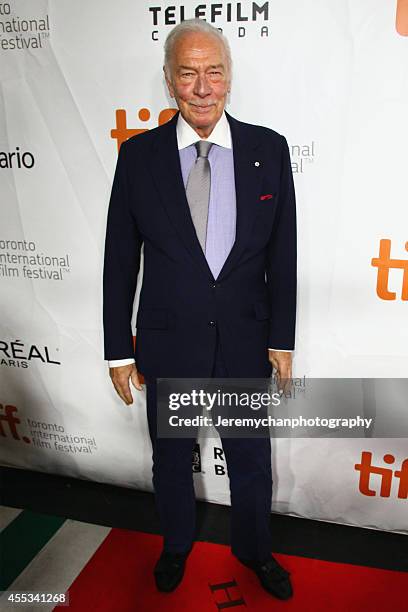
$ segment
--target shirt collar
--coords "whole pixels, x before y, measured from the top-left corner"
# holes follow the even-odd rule
[[[224,112],[223,112],[219,120],[211,133],[207,139],[207,141],[220,146],[231,149],[232,145],[231,135],[229,123]],[[193,128],[187,123],[179,112],[176,129],[178,149],[181,150],[197,142],[200,138]]]

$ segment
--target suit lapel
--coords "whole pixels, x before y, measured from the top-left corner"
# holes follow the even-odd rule
[[[256,207],[260,191],[261,180],[263,172],[262,162],[257,151],[259,144],[258,140],[249,126],[238,121],[226,113],[230,125],[233,148],[237,214],[235,242],[226,260],[217,280],[220,280],[227,275],[238,262],[246,247],[246,243],[250,236],[257,211]]]
[[[214,279],[197,237],[191,215],[186,195],[183,181],[177,142],[176,128],[178,113],[159,130],[154,145],[154,153],[152,157],[151,167],[153,179],[160,194],[162,203],[172,224],[178,233],[181,240],[201,269],[209,278]]]

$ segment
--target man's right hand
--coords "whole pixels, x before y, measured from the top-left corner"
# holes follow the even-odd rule
[[[109,375],[117,392],[126,405],[133,404],[133,399],[130,388],[129,379],[130,378],[134,387],[141,392],[142,386],[140,382],[138,372],[134,363],[116,367],[109,367]]]

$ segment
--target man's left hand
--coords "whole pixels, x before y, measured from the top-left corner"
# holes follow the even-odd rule
[[[273,350],[268,349],[268,358],[276,372],[276,376],[279,392],[284,392],[289,390],[292,376],[292,353],[290,352]]]

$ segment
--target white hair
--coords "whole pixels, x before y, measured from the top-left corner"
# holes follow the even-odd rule
[[[170,68],[175,44],[183,35],[194,32],[212,35],[222,44],[226,54],[227,60],[227,69],[229,78],[231,79],[232,71],[232,63],[230,47],[227,39],[220,30],[205,21],[201,19],[196,18],[183,21],[172,29],[167,36],[164,46],[164,68],[166,76],[170,79],[171,72]]]

